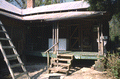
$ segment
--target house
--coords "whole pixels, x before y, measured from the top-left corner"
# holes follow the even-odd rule
[[[51,52],[50,55],[52,58],[53,54],[59,53],[72,54],[74,55],[76,59],[97,59],[97,55],[103,56],[105,55],[106,47],[109,37],[109,23],[108,25],[109,18],[109,14],[105,11],[89,11],[87,10],[90,5],[85,1],[78,1],[62,3],[48,5],[36,7],[33,7],[34,4],[33,4],[32,0],[27,0],[30,1],[27,5],[27,9],[20,9],[9,3],[4,0],[0,0],[0,19],[3,24],[7,30],[17,50],[20,55],[26,54],[27,55],[39,56],[46,57],[47,55],[43,53],[52,46],[54,46],[54,47],[51,51],[53,50],[55,52]]]

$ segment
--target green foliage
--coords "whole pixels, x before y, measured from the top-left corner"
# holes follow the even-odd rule
[[[60,3],[60,0],[35,0],[35,6],[37,7],[38,6],[47,5],[51,4]]]
[[[107,69],[106,67],[107,74],[108,76],[113,78],[114,79],[119,79],[120,75],[120,64],[119,53],[113,54],[115,53],[111,54],[109,53],[107,57],[106,58],[106,63],[107,61],[106,65]]]
[[[89,10],[94,11],[108,11],[112,13],[112,14],[120,12],[120,4],[119,6],[120,2],[119,0],[113,0],[115,1],[111,0],[88,0],[88,1],[90,4]]]
[[[115,41],[115,37],[117,37],[118,35],[120,41],[120,13],[117,14],[115,14],[111,17],[113,18],[109,21],[109,27],[110,25],[109,29],[110,27],[110,37],[112,41]]]

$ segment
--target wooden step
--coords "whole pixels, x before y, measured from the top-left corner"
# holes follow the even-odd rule
[[[6,58],[7,56],[8,60],[12,60],[17,59],[17,57],[20,55],[7,55]]]
[[[0,38],[0,40],[10,40],[12,39],[4,38]]]
[[[5,49],[16,48],[14,46],[1,46]]]
[[[58,54],[57,56],[69,57],[73,57],[73,55],[69,54]]]
[[[11,65],[11,69],[12,68],[18,67],[25,64],[22,63],[17,64]]]
[[[69,65],[71,64],[63,63],[55,63],[55,62],[51,64],[56,65],[67,67],[71,66]]]
[[[68,72],[69,70],[68,69],[64,69],[57,67],[53,67],[48,69],[55,72]]]
[[[51,60],[53,60],[64,61],[71,61],[73,59],[69,59],[59,58],[55,58]]]
[[[16,79],[28,73],[26,72],[22,72],[24,73],[20,73],[20,74],[15,76],[15,79]]]

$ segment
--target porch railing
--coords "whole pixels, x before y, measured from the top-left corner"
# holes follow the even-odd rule
[[[59,44],[57,43],[55,44],[49,48],[49,49],[44,52],[45,53],[47,53],[47,69],[48,69],[50,64],[49,61],[49,51],[54,47]],[[54,50],[53,49],[53,51],[54,51]],[[56,50],[55,49],[55,51],[56,51]]]

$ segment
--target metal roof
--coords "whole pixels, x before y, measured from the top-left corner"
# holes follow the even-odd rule
[[[43,12],[41,13],[46,12],[53,12],[58,11],[71,10],[81,9],[85,9],[89,7],[90,6],[87,2],[83,1],[73,1],[75,2],[71,2],[61,3],[48,5],[37,7],[30,9],[32,8],[24,9],[23,8],[22,12],[23,15],[28,14],[39,13]]]
[[[13,5],[4,0],[0,0],[0,9],[10,12],[18,14],[22,15],[20,14],[22,13],[21,9],[20,9]]]
[[[26,15],[38,13],[49,12],[61,11],[68,10],[69,10],[84,9],[89,7],[90,6],[87,2],[81,1],[68,2],[64,3],[53,4],[49,5],[41,6],[33,8],[24,9],[20,9],[13,5],[9,3],[4,0],[0,0],[0,9],[5,10],[10,12],[15,13],[22,15]]]
[[[42,6],[34,8],[28,9],[24,9],[22,10],[5,1],[6,0],[0,0],[0,14],[8,17],[20,20],[28,21],[35,20],[53,21],[67,19],[71,19],[84,18],[89,17],[102,15],[102,14],[106,12],[92,11],[79,11],[63,12],[56,13],[40,14],[36,14],[33,13],[37,13],[44,12],[58,11],[65,10],[77,9],[88,8],[89,6],[87,2],[78,1],[65,3],[58,4],[54,4],[45,6]],[[30,15],[24,16],[22,16],[27,14],[35,14],[35,15]]]

